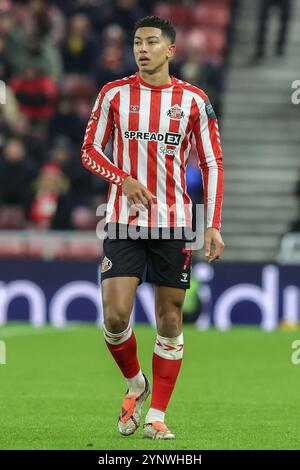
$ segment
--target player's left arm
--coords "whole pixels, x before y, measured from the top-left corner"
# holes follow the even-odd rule
[[[204,240],[205,244],[205,255],[210,263],[220,258],[225,246],[220,231],[224,181],[223,172],[222,153],[218,121],[207,95],[201,102],[197,100],[198,117],[196,120],[193,130],[197,151],[199,158],[199,166],[201,170],[203,178],[204,202],[206,218],[206,228]]]
[[[205,255],[209,263],[219,259],[224,249],[225,245],[219,230],[215,228],[211,227],[210,227],[206,229],[204,240],[205,248]]]

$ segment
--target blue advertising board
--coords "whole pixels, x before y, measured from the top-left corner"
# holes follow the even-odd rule
[[[200,329],[212,325],[221,330],[229,329],[233,325],[259,325],[266,330],[274,330],[282,319],[292,323],[300,320],[300,266],[283,266],[270,263],[222,263],[210,265],[205,262],[198,262],[193,265],[193,275],[200,283],[198,292],[202,303],[202,312],[196,322]],[[12,320],[17,321],[28,321],[37,327],[49,323],[59,327],[71,321],[94,322],[101,325],[103,321],[101,294],[98,284],[98,264],[93,262],[39,261],[0,261],[0,325]],[[153,286],[144,283],[138,288],[136,301],[132,314],[133,322],[147,322],[155,326]]]

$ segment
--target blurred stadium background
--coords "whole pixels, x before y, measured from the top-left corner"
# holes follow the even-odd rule
[[[31,398],[28,379],[35,376],[36,395],[46,396],[46,379],[57,377],[54,362],[55,350],[66,355],[58,376],[62,382],[66,368],[74,368],[72,355],[83,347],[92,354],[84,359],[93,362],[84,376],[86,361],[81,363],[82,380],[72,390],[85,396],[87,381],[101,375],[101,366],[109,360],[99,346],[89,349],[88,344],[96,336],[93,328],[73,326],[76,321],[102,324],[100,294],[97,286],[98,266],[103,244],[94,234],[100,218],[96,216],[96,207],[106,200],[107,184],[84,169],[80,159],[80,149],[87,120],[98,91],[107,82],[136,71],[131,52],[131,31],[136,20],[148,14],[155,14],[172,20],[177,30],[177,55],[171,66],[171,74],[205,89],[220,119],[225,171],[225,191],[222,232],[226,247],[222,261],[210,267],[200,252],[194,257],[192,286],[187,296],[184,312],[188,335],[200,344],[215,346],[211,353],[212,381],[207,383],[206,401],[221,369],[229,371],[238,349],[252,370],[246,380],[243,374],[243,360],[237,367],[237,376],[229,376],[234,383],[243,378],[245,387],[251,390],[252,379],[259,369],[258,384],[253,394],[263,400],[259,386],[275,393],[276,411],[283,405],[279,397],[281,378],[296,389],[295,367],[290,364],[291,341],[297,338],[300,321],[300,207],[299,110],[297,90],[300,86],[300,0],[189,0],[183,1],[129,0],[0,0],[0,230],[0,339],[7,343],[7,356],[17,367],[1,367],[0,373]],[[4,449],[16,446],[46,448],[49,441],[65,448],[70,444],[63,437],[69,426],[57,433],[58,444],[41,437],[28,417],[36,412],[35,401],[29,400],[27,418],[23,416],[23,425],[33,433],[27,442],[18,432],[19,412],[27,414],[16,400],[12,405],[15,411],[6,415],[16,445],[8,437],[2,441]],[[153,288],[144,283],[139,289],[132,318],[134,322],[154,324]],[[236,445],[238,438],[241,446],[262,445],[255,432],[258,421],[253,422],[250,434],[235,434],[241,416],[232,414],[231,437],[218,441],[225,448]],[[202,201],[201,175],[198,169],[196,154],[192,151],[187,176],[189,192],[195,203]],[[259,425],[270,438],[266,445],[280,447],[281,429],[279,416],[275,428],[269,413],[269,429],[264,429],[266,414]],[[234,325],[248,325],[245,329],[236,329],[236,336],[214,336],[211,326],[223,331]],[[142,325],[138,333],[151,350],[153,339],[149,329]],[[61,391],[58,386],[50,401],[44,398],[45,409],[53,409]],[[290,404],[295,426],[297,414],[293,407],[294,399],[286,388],[285,398]],[[43,357],[50,361],[52,372],[42,377]],[[229,405],[224,409],[214,396],[219,415],[231,413]],[[115,368],[111,363],[106,372],[119,384]],[[79,433],[72,445],[86,447]],[[290,332],[274,332],[273,338],[260,330],[272,331],[280,328]],[[60,406],[68,413],[66,391]],[[215,419],[212,408],[207,405],[208,421]],[[47,334],[37,337],[32,326]],[[234,392],[227,385],[222,384],[228,396]],[[9,396],[12,389],[7,385],[1,389]],[[217,428],[211,426],[211,439],[215,438]],[[287,436],[295,431],[289,421]],[[213,448],[208,437],[203,447]],[[244,350],[246,341],[251,341],[252,348]],[[270,367],[273,356],[279,368]],[[87,416],[82,430],[90,426]],[[264,346],[269,350],[269,356],[263,356]],[[298,446],[292,438],[287,446]],[[61,334],[55,331],[52,327],[61,327]],[[97,354],[103,359],[97,366]],[[119,396],[114,398],[117,408]]]

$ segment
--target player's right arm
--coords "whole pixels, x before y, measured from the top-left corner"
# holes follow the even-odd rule
[[[98,96],[88,122],[82,147],[81,152],[82,163],[88,170],[109,182],[120,186],[129,175],[111,162],[104,152],[114,125],[114,119],[113,110],[110,102],[102,89]]]

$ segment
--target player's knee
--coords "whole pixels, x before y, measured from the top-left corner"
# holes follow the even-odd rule
[[[105,326],[107,330],[111,333],[115,334],[120,333],[126,330],[128,323],[126,320],[119,318],[115,316],[111,316],[113,317],[107,317],[105,320]]]
[[[104,320],[105,326],[109,332],[114,333],[119,333],[123,331],[127,328],[129,322],[129,318],[130,314],[123,308],[116,306],[107,306],[104,310]]]
[[[161,336],[170,337],[174,337],[179,335],[181,331],[181,327],[182,323],[181,319],[182,317],[181,311],[176,309],[166,311],[162,312],[158,317],[158,331]]]
[[[166,320],[172,322],[176,322],[176,320],[180,318],[182,314],[182,308],[183,302],[175,299],[171,301],[166,302],[162,302],[158,305],[157,312],[157,316],[159,319]]]

